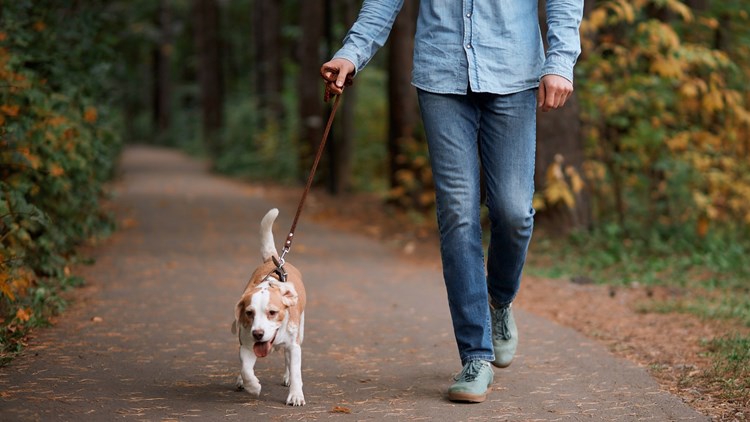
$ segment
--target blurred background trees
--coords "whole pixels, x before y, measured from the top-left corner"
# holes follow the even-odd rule
[[[537,199],[540,221],[557,234],[615,226],[636,237],[640,232],[695,241],[712,231],[743,229],[750,220],[747,178],[747,95],[742,83],[747,72],[747,15],[744,2],[680,1],[675,0],[603,1],[588,0],[582,32],[584,51],[577,68],[576,96],[564,110],[539,116]],[[321,101],[322,86],[316,70],[339,46],[360,5],[356,0],[267,1],[257,0],[162,0],[113,3],[124,12],[123,47],[127,77],[129,140],[175,145],[211,156],[216,170],[242,176],[294,183],[305,176],[329,110]],[[431,211],[431,180],[413,89],[409,84],[417,2],[406,2],[387,45],[345,96],[345,113],[337,120],[319,182],[331,192],[380,191],[390,203],[424,212]]]

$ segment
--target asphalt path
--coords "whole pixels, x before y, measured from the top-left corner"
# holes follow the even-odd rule
[[[287,389],[282,385],[284,358],[280,352],[259,360],[255,371],[264,387],[258,399],[233,388],[239,367],[237,338],[229,332],[235,305],[253,268],[260,263],[258,222],[271,207],[282,210],[275,231],[277,244],[282,243],[294,213],[294,204],[274,203],[260,186],[245,184],[210,174],[204,164],[175,151],[146,147],[129,147],[122,157],[121,175],[114,188],[113,206],[122,229],[91,251],[96,263],[81,269],[87,283],[72,308],[52,328],[38,330],[21,356],[0,371],[0,421],[226,420],[299,420],[572,421],[709,420],[660,388],[644,369],[610,354],[605,347],[572,330],[516,308],[521,341],[516,359],[508,369],[495,369],[495,382],[486,402],[479,404],[459,404],[446,401],[445,392],[460,367],[439,266],[412,263],[365,234],[345,233],[313,223],[302,216],[290,260],[303,272],[308,298],[302,368],[306,406],[286,407]]]

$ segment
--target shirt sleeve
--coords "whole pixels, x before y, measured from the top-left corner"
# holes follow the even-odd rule
[[[385,44],[389,35],[396,17],[403,5],[403,0],[365,0],[362,6],[358,17],[344,39],[342,48],[334,54],[334,58],[345,58],[355,65],[355,72],[359,72],[368,64],[379,48]]]
[[[547,0],[546,5],[547,24],[548,28],[547,33],[548,48],[541,75],[553,74],[561,76],[573,82],[573,69],[581,50],[579,28],[581,23],[583,11],[583,0]]]

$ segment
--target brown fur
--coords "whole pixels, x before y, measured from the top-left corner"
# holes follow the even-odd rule
[[[275,291],[270,300],[272,305],[278,309],[280,313],[275,317],[278,319],[283,319],[285,311],[289,313],[289,324],[300,326],[301,316],[306,304],[306,295],[302,279],[301,274],[297,268],[287,262],[284,267],[287,273],[287,282],[292,284],[297,294],[296,303],[290,304],[289,298],[282,296],[278,288],[272,285],[271,292]],[[253,272],[241,298],[236,310],[236,319],[245,327],[249,327],[252,323],[244,311],[250,302],[250,298],[256,290],[256,286],[263,282],[266,277],[277,267],[270,259],[258,267]],[[300,343],[299,333],[296,342]],[[276,278],[275,273],[270,276]]]

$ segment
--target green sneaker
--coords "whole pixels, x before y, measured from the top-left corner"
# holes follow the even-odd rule
[[[494,373],[488,361],[478,360],[473,360],[466,363],[460,373],[454,377],[455,383],[448,388],[448,399],[452,401],[479,403],[485,401],[488,389],[492,382],[494,377]]]
[[[503,368],[507,367],[511,364],[517,348],[518,342],[518,332],[510,305],[505,307],[496,309],[490,306],[491,318],[492,318],[493,344],[495,359],[492,363],[495,367]]]

